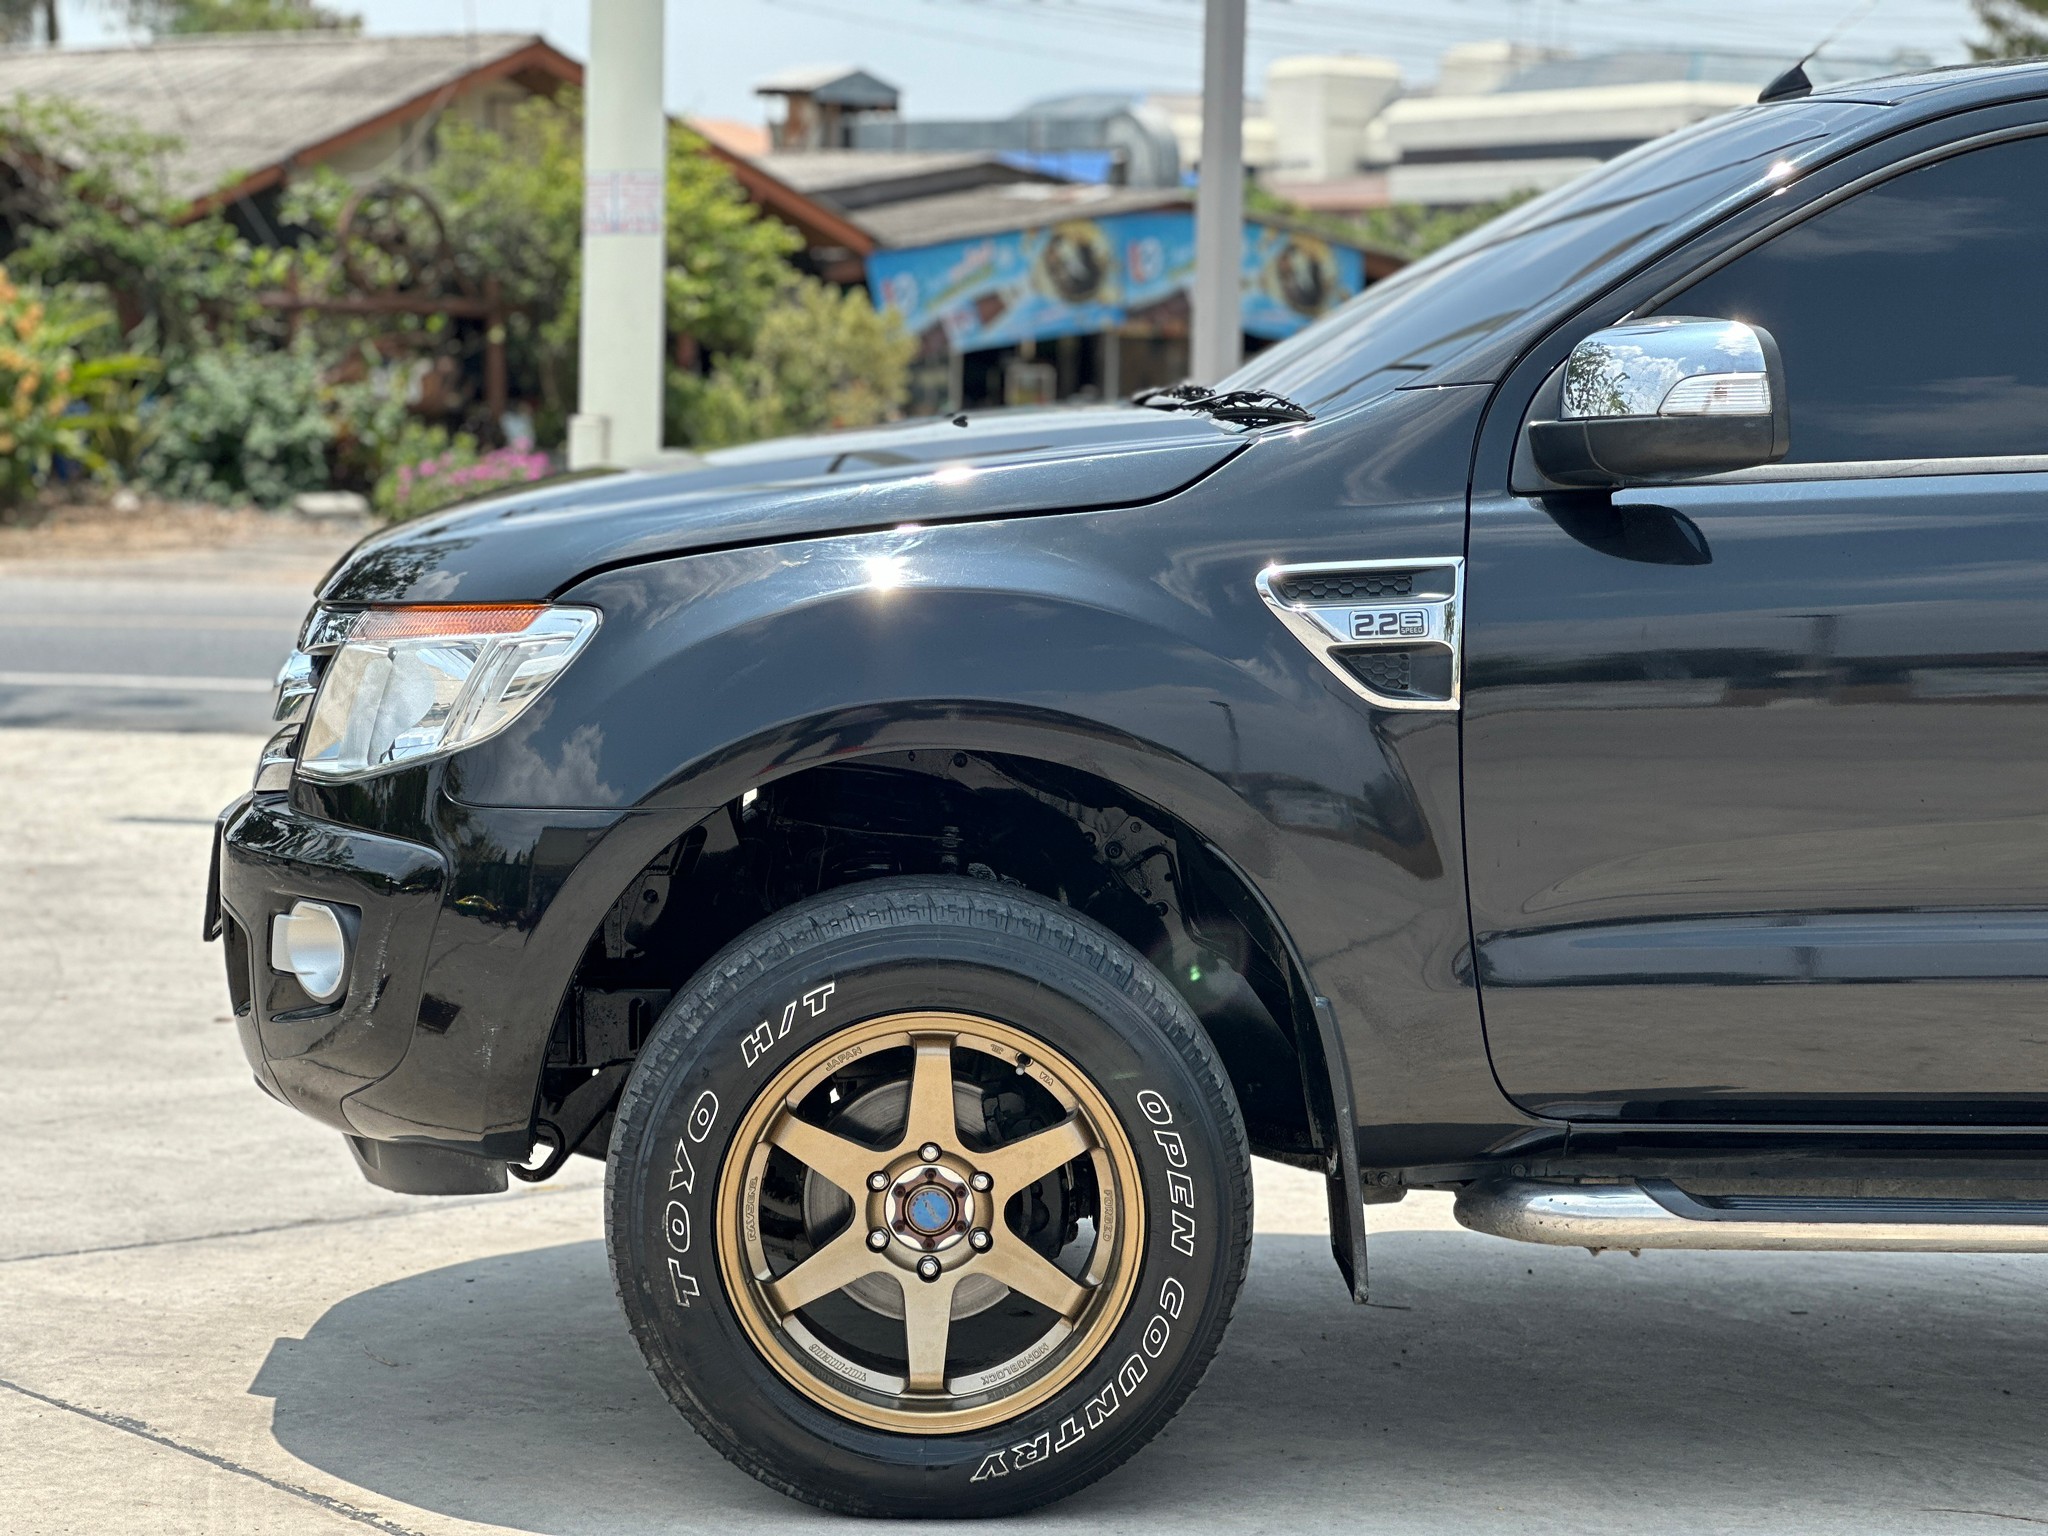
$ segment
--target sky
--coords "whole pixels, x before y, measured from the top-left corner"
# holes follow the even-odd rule
[[[667,0],[666,82],[669,106],[678,112],[759,122],[765,117],[752,83],[794,65],[857,63],[900,87],[906,116],[1000,116],[1038,98],[1087,89],[1190,90],[1200,81],[1201,0]],[[1250,0],[1249,88],[1256,95],[1266,67],[1274,58],[1303,53],[1360,53],[1394,58],[1414,84],[1434,77],[1437,54],[1452,43],[1502,37],[1589,52],[1622,47],[1707,47],[1776,52],[1791,62],[1847,21],[1831,54],[1882,61],[1905,49],[1943,63],[1963,56],[1963,40],[1976,30],[1965,0],[1550,0]],[[362,14],[372,32],[534,31],[580,59],[586,55],[590,0],[326,0]],[[119,39],[120,0],[63,0],[67,42]]]

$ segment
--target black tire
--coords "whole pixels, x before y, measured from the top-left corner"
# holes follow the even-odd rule
[[[1245,1274],[1252,1218],[1247,1143],[1235,1098],[1213,1046],[1173,987],[1132,948],[1089,919],[1023,890],[968,879],[881,880],[812,898],[765,921],[728,947],[673,999],[638,1061],[617,1109],[606,1182],[608,1252],[622,1306],[653,1376],[674,1405],[728,1459],[770,1487],[835,1513],[899,1516],[990,1516],[1016,1513],[1060,1499],[1104,1475],[1140,1449],[1184,1403],[1218,1348]],[[1131,1298],[1091,1360],[1053,1396],[1007,1422],[944,1436],[886,1432],[832,1412],[790,1385],[753,1344],[721,1275],[715,1231],[718,1180],[742,1117],[769,1079],[741,1048],[767,1018],[797,1017],[775,1052],[797,1052],[864,1019],[939,1007],[990,1017],[1048,1044],[1086,1072],[1130,1140],[1146,1213]],[[830,982],[834,990],[821,1017],[785,1006]],[[691,1180],[677,1178],[679,1148],[696,1153]]]

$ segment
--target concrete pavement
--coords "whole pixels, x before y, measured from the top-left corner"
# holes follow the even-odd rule
[[[0,1529],[10,1533],[727,1532],[854,1527],[785,1501],[725,1466],[659,1399],[627,1336],[604,1271],[597,1166],[581,1159],[550,1186],[444,1203],[387,1195],[361,1183],[336,1138],[269,1101],[250,1084],[228,1023],[218,950],[196,942],[211,814],[246,783],[256,736],[24,729],[0,732],[0,1151]],[[1457,1231],[1440,1196],[1374,1212],[1375,1306],[1350,1306],[1329,1260],[1315,1181],[1262,1165],[1251,1281],[1221,1357],[1184,1414],[1141,1456],[1092,1491],[1013,1526],[1079,1532],[1543,1531],[1990,1532],[2048,1521],[2048,1258],[1654,1254],[1639,1260],[1522,1247]]]

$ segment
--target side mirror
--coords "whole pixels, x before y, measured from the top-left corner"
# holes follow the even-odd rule
[[[1546,397],[1553,397],[1557,419],[1529,421],[1526,442],[1535,467],[1548,480],[1560,486],[1608,488],[1673,480],[1772,463],[1789,451],[1789,417],[1782,364],[1775,341],[1765,329],[1732,320],[1660,316],[1600,330],[1578,342]]]

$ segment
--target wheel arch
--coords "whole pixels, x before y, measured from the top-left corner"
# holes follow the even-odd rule
[[[844,710],[793,723],[721,750],[671,777],[639,810],[638,846],[649,846],[648,817],[673,833],[617,892],[591,930],[549,1040],[535,1114],[541,1119],[621,1041],[637,1052],[634,1019],[652,1021],[661,1001],[737,933],[802,897],[860,880],[920,872],[973,874],[1038,890],[1093,917],[1152,959],[1202,1022],[1223,1057],[1259,1153],[1321,1172],[1332,1181],[1333,1246],[1353,1288],[1363,1275],[1353,1112],[1344,1050],[1302,955],[1261,884],[1286,877],[1290,854],[1257,809],[1215,776],[1161,746],[1075,717],[953,700],[887,711]],[[809,861],[809,877],[793,878],[790,828],[806,828],[818,850],[837,840],[838,854]],[[1012,822],[1023,829],[1000,851],[990,826]],[[1018,839],[1051,849],[1042,860],[1015,851]],[[875,848],[889,842],[903,852],[878,862]],[[663,938],[693,934],[680,955]],[[1090,848],[1094,874],[1077,861]],[[601,1120],[587,1143],[601,1146]],[[892,813],[908,824],[879,826]]]

